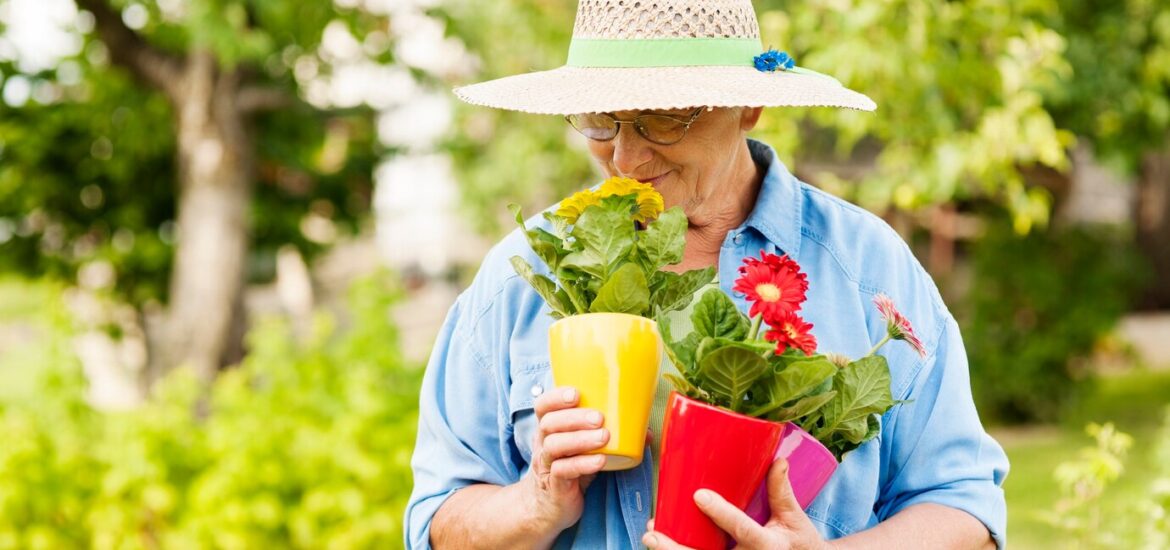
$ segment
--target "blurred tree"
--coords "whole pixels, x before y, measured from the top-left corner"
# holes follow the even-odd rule
[[[370,202],[372,165],[377,159],[370,113],[358,100],[334,110],[318,88],[315,102],[308,85],[329,88],[316,77],[355,57],[383,63],[392,62],[386,17],[355,7],[339,10],[329,2],[225,0],[164,1],[76,0],[82,10],[74,26],[84,40],[79,52],[50,69],[26,73],[16,60],[1,62],[0,72],[8,75],[7,93],[17,79],[33,90],[31,102],[5,95],[9,105],[0,104],[0,227],[0,257],[5,266],[69,276],[93,264],[114,272],[116,291],[140,305],[156,299],[168,302],[161,356],[151,362],[164,367],[190,363],[205,381],[223,364],[238,359],[243,328],[242,288],[248,274],[266,271],[277,246],[292,242],[309,254],[331,240],[338,226],[353,229]],[[332,54],[321,37],[337,34]]]
[[[961,3],[912,0],[876,3],[853,0],[816,3],[762,2],[759,7],[763,42],[793,53],[799,65],[833,74],[846,85],[870,95],[879,106],[874,114],[820,108],[776,111],[766,118],[762,132],[796,160],[796,168],[826,187],[878,212],[891,206],[910,211],[972,197],[987,197],[1009,207],[1017,231],[1026,232],[1036,223],[1046,223],[1051,199],[1046,191],[1028,181],[1036,167],[1063,170],[1069,164],[1064,149],[1074,141],[1071,133],[1061,130],[1041,104],[1044,91],[1059,86],[1070,70],[1062,55],[1065,43],[1059,34],[1033,21],[1033,17],[1056,9],[1049,1],[981,0]],[[852,171],[829,170],[808,174],[824,164],[815,160],[835,157],[859,159],[865,166]],[[814,161],[810,170],[803,166],[801,160]]]
[[[496,234],[503,228],[510,230],[513,226],[502,203],[513,201],[522,202],[531,209],[547,207],[572,191],[597,183],[597,173],[589,162],[583,138],[570,129],[561,117],[528,114],[459,104],[455,123],[458,130],[446,144],[459,173],[463,204],[479,229],[489,234]],[[446,19],[449,32],[463,40],[479,59],[480,71],[473,81],[487,80],[535,70],[551,69],[564,64],[578,2],[571,0],[544,1],[522,0],[447,0],[440,15]],[[501,39],[501,29],[507,29],[507,40]]]
[[[1046,104],[1060,124],[1091,142],[1098,155],[1129,173],[1137,175],[1138,186],[1134,217],[1137,243],[1154,270],[1154,276],[1141,305],[1150,308],[1170,309],[1170,141],[1170,3],[1156,0],[1129,0],[1110,2],[1087,0],[1060,0],[1060,9],[1045,19],[1053,29],[1065,36],[1068,44],[1066,56],[1074,70],[1066,85],[1052,89],[1046,98]]]

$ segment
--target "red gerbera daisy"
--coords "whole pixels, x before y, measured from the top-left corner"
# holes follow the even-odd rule
[[[897,340],[904,340],[922,357],[926,356],[925,348],[920,338],[916,336],[908,319],[897,310],[891,298],[884,294],[878,294],[873,300],[881,316],[887,321],[887,332],[890,339]]]
[[[790,347],[797,349],[808,355],[815,353],[817,346],[816,338],[810,332],[813,326],[805,321],[793,312],[787,311],[780,316],[780,318],[769,321],[772,329],[765,333],[765,340],[777,343],[775,354],[781,355]]]
[[[799,311],[805,298],[808,287],[807,275],[801,272],[798,264],[786,255],[782,256],[761,252],[761,259],[747,257],[739,270],[742,276],[736,280],[733,290],[744,293],[747,300],[752,302],[749,314],[753,318],[762,312],[766,323],[773,324],[772,320],[780,318],[783,313]]]

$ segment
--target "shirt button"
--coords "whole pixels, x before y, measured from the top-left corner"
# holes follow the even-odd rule
[[[734,238],[733,240],[735,244],[742,244],[743,240],[743,235],[741,234],[737,234]]]
[[[531,388],[530,392],[533,397],[539,397],[544,391],[543,385],[538,384],[534,384]]]

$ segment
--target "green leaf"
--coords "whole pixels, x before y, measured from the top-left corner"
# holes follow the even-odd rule
[[[703,294],[691,315],[695,332],[702,336],[715,338],[720,337],[735,340],[744,340],[750,327],[746,319],[727,295],[717,289],[712,289]]]
[[[767,415],[770,420],[781,422],[796,422],[803,425],[800,420],[814,413],[834,398],[836,394],[835,390],[820,394],[808,396],[800,399],[790,406],[776,409]],[[750,416],[758,416],[753,412]]]
[[[685,235],[688,224],[687,218],[682,209],[676,206],[666,211],[656,220],[648,224],[647,229],[638,234],[637,247],[646,262],[643,266],[647,273],[653,273],[659,271],[663,266],[676,264],[682,261],[685,245]]]
[[[513,213],[517,223],[525,234],[528,242],[533,251],[544,261],[551,271],[556,272],[562,258],[570,252],[564,248],[564,239],[548,232],[541,228],[528,229],[525,225],[521,207],[515,204],[510,204],[509,208]]]
[[[698,369],[698,364],[697,357],[698,349],[703,337],[691,331],[682,341],[677,342],[672,346],[678,358],[687,368],[680,367],[680,371],[686,373],[695,373]]]
[[[778,373],[773,379],[772,390],[773,399],[780,403],[786,403],[808,394],[827,380],[832,379],[839,369],[822,354],[794,359],[787,359],[785,368]]]
[[[543,217],[550,223],[553,229],[552,233],[557,237],[561,239],[567,239],[569,236],[569,225],[565,219],[559,216],[557,216],[552,212],[547,211],[543,213]],[[564,244],[563,248],[568,248],[568,244]]]
[[[563,317],[569,315],[569,305],[562,301],[555,283],[545,276],[536,274],[530,264],[520,256],[512,256],[511,262],[515,271],[531,285],[550,307],[554,315],[558,314]]]
[[[730,408],[738,413],[743,407],[743,397],[758,379],[770,372],[767,362],[753,351],[737,346],[725,346],[708,353],[700,362],[698,376],[699,386],[715,396],[725,398]]]
[[[568,254],[562,261],[562,265],[587,273],[599,279],[604,279],[618,267],[619,262],[628,256],[633,248],[635,229],[628,213],[622,214],[595,204],[585,209],[572,229],[571,234],[580,250]]]
[[[713,280],[715,275],[715,270],[712,266],[704,269],[690,270],[680,275],[670,272],[659,271],[654,275],[663,274],[661,286],[658,290],[652,287],[651,296],[651,304],[655,311],[666,313],[684,309],[694,298],[695,293]]]
[[[656,326],[659,332],[661,339],[664,344],[664,350],[668,357],[680,373],[689,373],[692,369],[690,362],[684,363],[678,352],[677,346],[681,346],[681,342],[674,342],[671,332],[670,321],[666,315],[656,314],[655,316]]]
[[[645,316],[649,307],[649,291],[646,279],[641,269],[631,261],[621,265],[599,290],[596,298],[590,305],[589,312],[610,312],[625,313]]]
[[[891,395],[889,371],[884,357],[875,355],[860,359],[839,370],[833,381],[833,388],[837,393],[837,398],[821,409],[822,420],[815,435],[822,440],[838,432],[852,443],[860,443],[869,430],[867,416],[884,414],[895,403]]]

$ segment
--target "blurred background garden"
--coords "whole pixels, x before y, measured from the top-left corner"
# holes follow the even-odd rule
[[[508,230],[506,202],[535,210],[597,180],[581,139],[559,118],[500,112],[458,104],[449,89],[456,85],[563,64],[577,4],[570,0],[0,0],[0,548],[399,548],[422,367],[442,318],[490,245]],[[880,109],[872,114],[823,109],[768,109],[755,136],[774,145],[799,178],[879,213],[901,233],[934,277],[963,328],[980,414],[1013,459],[1007,491],[1012,544],[1019,548],[1170,548],[1170,3],[1165,0],[921,0],[788,2],[756,0],[764,42],[874,98]]]

